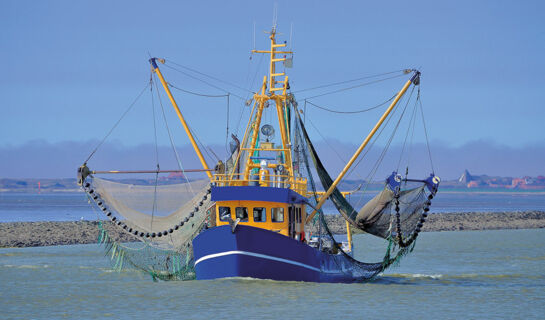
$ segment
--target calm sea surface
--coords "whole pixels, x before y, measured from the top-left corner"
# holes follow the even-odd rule
[[[0,222],[25,221],[70,221],[83,219],[88,220],[97,220],[97,212],[99,218],[103,218],[102,214],[93,209],[88,203],[84,193],[58,193],[40,194],[18,193],[0,193]],[[472,193],[468,192],[454,193],[439,193],[432,202],[432,212],[463,212],[486,211],[510,211],[545,210],[545,195],[537,193]],[[360,201],[356,195],[351,196],[351,200],[358,209],[375,194],[369,193]],[[325,213],[335,213],[334,207],[330,204],[325,206]]]
[[[129,271],[118,273],[110,270],[108,261],[99,245],[83,245],[14,249],[0,249],[0,318],[5,319],[143,319],[237,319],[241,318],[258,319],[386,319],[542,319],[545,312],[545,230],[529,230],[476,231],[454,232],[433,232],[421,234],[414,253],[402,261],[401,266],[390,270],[371,283],[357,284],[325,284],[238,279],[176,282],[154,282],[146,274]],[[370,262],[383,254],[384,241],[358,234],[355,238],[356,257]]]

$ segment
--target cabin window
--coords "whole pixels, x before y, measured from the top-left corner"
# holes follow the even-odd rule
[[[248,209],[245,207],[236,207],[235,211],[236,215],[236,218],[240,218],[240,221],[243,222],[247,222],[248,220]]]
[[[266,222],[266,208],[260,207],[254,207],[253,210],[253,216],[254,222]]]
[[[301,223],[301,208],[297,207],[296,208],[296,221],[297,223]]]
[[[231,212],[230,207],[219,206],[219,217],[220,221],[228,221],[231,215]]]
[[[281,208],[271,208],[271,221],[274,222],[283,222],[284,220],[284,208],[280,207]]]

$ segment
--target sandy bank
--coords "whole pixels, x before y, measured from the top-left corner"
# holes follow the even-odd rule
[[[79,244],[97,243],[98,230],[96,221],[75,221],[73,222],[22,222],[0,223],[0,247],[22,247]],[[424,226],[423,231],[487,230],[500,229],[520,229],[545,228],[545,211],[527,211],[523,212],[484,212],[431,214]],[[135,240],[135,238],[119,229],[109,222],[104,222],[105,227],[116,240],[124,242]],[[326,216],[331,229],[335,233],[346,233],[344,218],[339,216]]]

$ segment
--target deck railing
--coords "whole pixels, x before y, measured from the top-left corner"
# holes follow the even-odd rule
[[[254,175],[250,175],[250,179],[244,179],[243,174],[214,174],[213,181],[216,186],[261,186],[265,187],[288,188],[293,190],[301,195],[306,196],[307,192],[307,179],[305,178],[286,175],[268,175],[264,177],[256,174]]]

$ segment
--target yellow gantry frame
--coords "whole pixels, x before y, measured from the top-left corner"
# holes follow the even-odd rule
[[[341,172],[324,195],[320,199],[313,212],[307,218],[306,223],[310,222],[316,213],[322,206],[332,193],[335,189],[338,184],[342,179],[352,165],[369,142],[379,128],[391,112],[395,106],[413,82],[416,82],[420,74],[420,71],[415,71],[415,73],[411,79],[407,81],[401,90],[397,95],[388,108],[384,113],[375,126],[365,139]],[[351,221],[351,223],[355,223],[352,220],[345,216],[345,219]]]
[[[181,122],[200,161],[203,167],[206,171],[206,173],[210,180],[213,180],[213,177],[207,164],[189,128],[176,102],[172,95],[167,83],[157,65],[156,61],[163,63],[165,62],[165,59],[151,58],[150,62],[152,66],[152,71],[157,74],[166,92]]]

